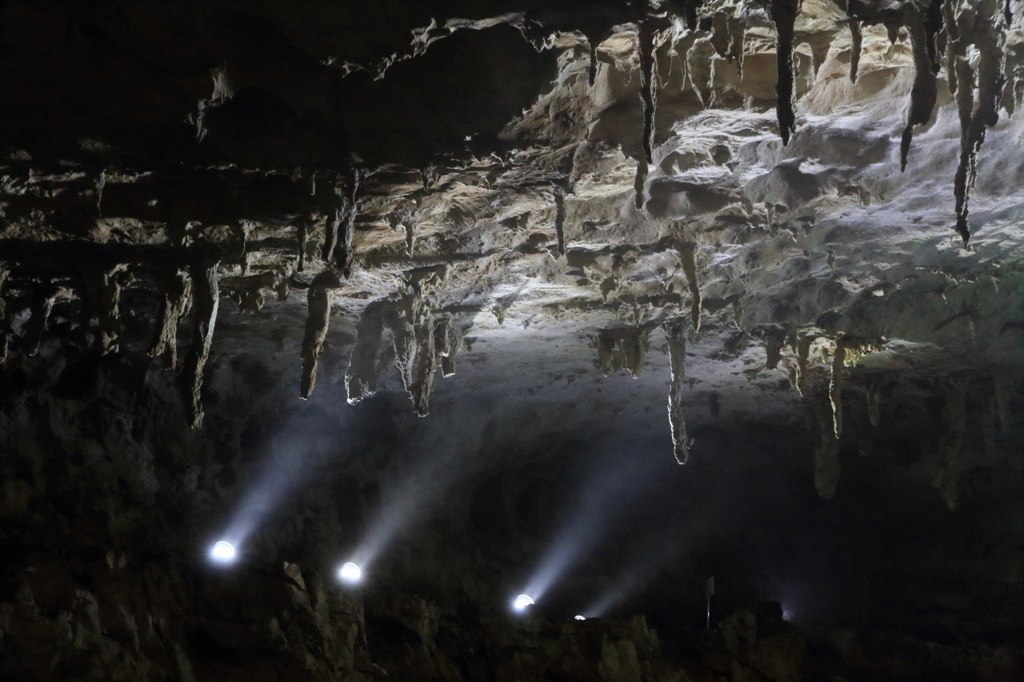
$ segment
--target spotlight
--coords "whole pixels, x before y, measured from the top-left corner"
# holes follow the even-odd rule
[[[361,569],[355,564],[351,562],[347,562],[339,569],[338,574],[339,578],[345,582],[354,583],[358,582],[361,578]]]
[[[514,609],[518,611],[523,611],[527,607],[534,604],[534,600],[529,596],[525,594],[521,594],[514,599],[513,605]]]
[[[211,559],[221,563],[232,563],[236,557],[236,551],[233,545],[226,541],[222,540],[215,543],[210,552]]]
[[[573,618],[577,621],[583,621],[587,619],[582,615],[577,615]]]

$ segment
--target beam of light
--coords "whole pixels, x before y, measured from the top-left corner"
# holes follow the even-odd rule
[[[598,462],[604,465],[603,470],[587,482],[578,506],[568,521],[561,526],[531,577],[525,591],[539,599],[581,558],[599,544],[605,534],[611,516],[630,503],[644,487],[643,480],[652,473],[640,462],[634,461],[632,467],[624,468],[613,462]]]
[[[406,532],[418,521],[425,518],[424,507],[442,500],[462,470],[460,459],[463,455],[459,451],[446,450],[444,455],[423,459],[421,466],[408,473],[401,481],[398,486],[381,499],[376,515],[367,525],[366,533],[353,554],[353,561],[364,569],[370,567],[401,533]]]
[[[351,562],[347,562],[341,566],[338,572],[338,575],[341,580],[350,583],[356,583],[360,581],[362,577],[362,572],[360,568],[357,564]]]
[[[598,601],[589,606],[586,610],[593,617],[603,617],[615,607],[625,600],[636,586],[636,581],[627,581],[626,583],[618,585],[614,590],[607,593]]]
[[[255,478],[255,482],[244,495],[230,520],[224,535],[237,548],[241,546],[269,515],[275,509],[312,474],[313,464],[335,454],[338,442],[322,433],[322,425],[318,423],[321,416],[317,411],[315,419],[301,414],[294,417],[281,432],[270,438],[269,457]]]
[[[583,612],[590,618],[605,616],[614,608],[624,601],[635,591],[657,574],[658,570],[673,563],[685,548],[685,544],[676,538],[684,537],[684,529],[688,527],[685,522],[678,520],[660,529],[658,533],[647,540],[614,586],[586,608]],[[671,540],[666,544],[666,537]]]
[[[215,561],[219,563],[232,563],[236,557],[236,552],[235,548],[231,543],[224,540],[220,540],[214,544],[210,551],[210,557]]]
[[[533,598],[526,594],[520,594],[515,599],[513,603],[513,608],[517,611],[522,611],[535,603]]]

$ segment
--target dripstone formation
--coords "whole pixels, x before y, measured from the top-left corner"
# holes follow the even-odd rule
[[[6,0],[0,17],[0,679],[21,680],[772,680],[1012,680],[1024,674],[1024,166],[1024,4],[1018,0],[429,0],[139,3]],[[546,597],[519,615],[507,607],[553,554],[564,557]],[[247,528],[235,565],[211,566],[207,547],[239,523]],[[374,559],[358,587],[336,581],[335,568],[374,541]]]

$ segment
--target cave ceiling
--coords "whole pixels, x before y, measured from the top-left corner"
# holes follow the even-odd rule
[[[33,386],[73,392],[77,357],[104,357],[141,381],[173,383],[180,397],[166,417],[194,429],[211,429],[205,413],[230,414],[210,379],[227,358],[257,357],[267,394],[251,400],[359,402],[380,391],[405,391],[405,411],[423,416],[474,399],[496,407],[531,400],[570,431],[602,433],[604,414],[664,434],[665,458],[700,456],[700,427],[758,423],[812,428],[816,447],[814,483],[820,496],[835,495],[843,422],[877,423],[881,403],[939,395],[951,441],[963,440],[961,405],[970,391],[984,395],[993,418],[1009,429],[1011,395],[1023,363],[1024,133],[1017,110],[1024,92],[1024,7],[1018,2],[729,1],[685,2],[392,2],[49,3],[9,2],[2,4],[0,250],[4,400],[11,405]],[[935,484],[950,508],[957,507],[956,483],[945,477],[956,448],[943,458]]]

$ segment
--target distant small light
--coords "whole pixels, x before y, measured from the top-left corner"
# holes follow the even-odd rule
[[[578,621],[583,621],[587,619],[582,615],[577,615],[573,618]]]
[[[215,543],[210,553],[212,558],[216,561],[223,563],[230,563],[236,558],[236,551],[233,545],[226,541],[221,540]]]
[[[361,578],[361,569],[355,564],[347,561],[339,570],[338,574],[341,579],[347,582],[353,583],[358,582]]]
[[[526,607],[534,604],[534,600],[529,596],[524,594],[519,594],[521,595],[517,596],[513,604],[514,608],[519,611],[523,611]]]

